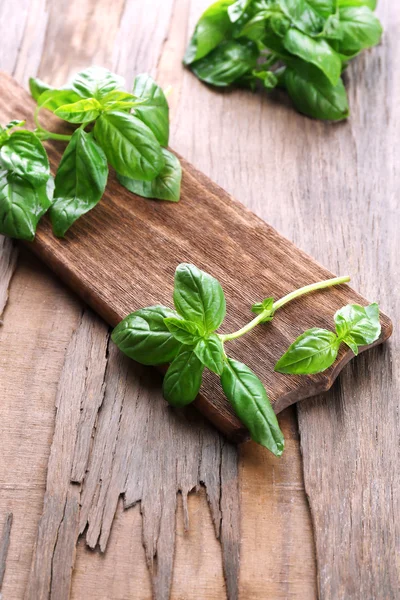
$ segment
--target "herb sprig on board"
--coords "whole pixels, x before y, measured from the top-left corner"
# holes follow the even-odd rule
[[[39,220],[48,211],[55,235],[62,237],[76,220],[96,206],[102,197],[107,183],[109,164],[116,170],[119,181],[129,190],[144,197],[178,202],[180,196],[181,168],[179,161],[167,148],[169,136],[169,108],[164,92],[149,75],[143,74],[136,77],[132,93],[124,91],[124,79],[102,68],[92,67],[79,73],[64,87],[56,89],[37,79],[30,79],[30,91],[37,104],[34,116],[36,127],[34,131],[25,130],[23,121],[12,121],[4,127],[0,127],[0,233],[19,239],[33,240]],[[50,110],[61,119],[78,126],[71,135],[61,134],[46,130],[40,123],[40,110]],[[68,143],[53,181],[47,154],[42,142],[51,139]]]
[[[349,61],[362,51],[379,43],[382,33],[382,26],[373,11],[376,7],[376,0],[218,0],[204,12],[197,24],[183,61],[203,82],[220,87],[231,85],[254,87],[259,81],[268,91],[278,86],[286,89],[296,109],[304,114],[318,119],[339,120],[346,118],[349,114],[347,95],[341,76]]]
[[[163,382],[164,397],[171,405],[181,407],[194,401],[201,387],[204,368],[218,374],[224,392],[234,411],[250,432],[252,439],[264,446],[277,456],[282,454],[284,447],[284,439],[264,386],[254,371],[244,364],[228,356],[225,350],[225,344],[251,332],[257,325],[271,321],[278,310],[291,301],[311,292],[347,282],[350,277],[340,277],[312,284],[296,290],[276,301],[269,298],[253,305],[252,310],[256,315],[249,323],[237,331],[229,334],[216,333],[224,320],[226,312],[226,301],[222,287],[216,279],[193,265],[184,263],[178,266],[175,275],[173,298],[175,309],[158,305],[140,309],[127,316],[113,331],[112,339],[127,356],[145,365],[158,365],[170,363]],[[331,362],[325,366],[320,359],[319,366],[323,370],[333,363],[341,340],[354,349],[360,345],[372,343],[380,334],[378,305],[365,308],[349,305],[336,313],[335,318],[338,333],[325,332],[338,339],[335,343],[336,353]],[[303,373],[312,373],[310,365],[303,364]],[[297,348],[295,352],[302,353],[303,348]]]

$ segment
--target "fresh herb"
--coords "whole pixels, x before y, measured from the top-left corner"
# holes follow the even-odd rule
[[[90,68],[77,74],[65,88],[55,89],[36,78],[30,80],[31,93],[37,104],[34,116],[36,128],[33,132],[24,129],[25,121],[12,121],[0,130],[0,233],[19,239],[33,240],[39,220],[48,211],[55,235],[62,237],[76,220],[96,206],[102,197],[107,183],[109,164],[115,169],[121,184],[134,193],[145,197],[177,202],[180,196],[181,168],[178,158],[166,149],[169,137],[169,108],[164,92],[148,74],[136,76],[132,94],[123,89],[124,79],[102,68]],[[39,112],[45,108],[63,120],[80,126],[70,135],[53,133],[44,129],[39,122]],[[41,142],[50,139],[68,142],[54,181],[51,176],[47,153]]]
[[[318,328],[309,329],[297,338],[275,365],[275,370],[282,373],[295,374],[316,374],[328,369],[336,360],[340,344],[345,343],[357,356],[360,346],[372,344],[380,337],[381,327],[379,319],[379,306],[375,303],[365,307],[358,305],[348,305],[337,311],[334,317],[336,332]]]
[[[289,302],[305,294],[348,282],[350,277],[340,277],[312,284],[294,291],[276,301],[269,297],[253,305],[252,310],[257,316],[239,330],[227,335],[215,332],[223,322],[226,312],[225,296],[221,285],[215,278],[192,265],[184,263],[178,266],[175,275],[173,299],[175,310],[162,306],[154,306],[138,310],[123,319],[112,333],[112,339],[121,350],[132,359],[146,365],[170,364],[164,379],[163,390],[165,399],[174,406],[184,406],[194,401],[200,389],[205,367],[220,377],[222,388],[237,415],[248,429],[252,438],[279,457],[285,448],[283,436],[263,385],[257,376],[248,366],[227,356],[224,344],[248,333],[259,324],[269,322],[278,310]],[[339,339],[349,344],[371,343],[380,330],[377,304],[365,309],[358,307],[346,307],[337,312],[335,316]],[[331,332],[326,332],[326,339],[338,337]]]
[[[220,87],[234,85],[255,88],[258,81],[269,91],[277,86],[286,89],[296,109],[309,116],[320,119],[339,120],[346,118],[349,114],[347,97],[341,76],[349,61],[362,51],[379,43],[382,33],[382,26],[373,11],[376,7],[376,0],[219,0],[210,6],[203,14],[197,24],[184,58],[184,64],[190,67],[197,77],[206,83]]]

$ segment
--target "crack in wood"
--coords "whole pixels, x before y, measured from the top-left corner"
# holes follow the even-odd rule
[[[205,486],[216,535],[221,540],[228,599],[236,600],[238,596],[238,581],[240,536],[237,451],[193,409],[176,411],[168,407],[161,395],[161,377],[152,370],[136,364],[123,356],[112,343],[108,349],[109,335],[106,325],[90,311],[86,310],[69,346],[57,394],[57,411],[55,432],[50,455],[44,508],[39,527],[28,587],[25,600],[65,600],[69,599],[76,545],[79,535],[84,533],[88,547],[106,550],[119,499],[122,494],[125,509],[140,503],[143,526],[143,543],[152,581],[154,597],[158,600],[169,598],[172,578],[175,546],[175,523],[178,493],[182,493],[185,528],[190,527],[186,496],[201,485]]]

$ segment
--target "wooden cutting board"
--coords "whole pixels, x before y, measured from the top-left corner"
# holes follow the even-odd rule
[[[296,288],[335,276],[328,271],[248,210],[182,158],[183,170],[182,193],[179,204],[149,200],[133,195],[120,185],[112,172],[104,197],[96,208],[76,222],[62,241],[53,235],[48,221],[43,218],[34,243],[26,244],[113,327],[127,314],[141,307],[157,304],[172,305],[173,278],[176,266],[182,262],[189,262],[210,273],[222,283],[227,300],[227,317],[220,330],[225,333],[236,330],[252,318],[251,304],[271,295],[277,299]],[[343,344],[336,363],[324,373],[312,376],[292,376],[275,373],[273,368],[277,360],[298,335],[306,329],[314,326],[332,329],[334,311],[348,303],[369,304],[348,285],[314,293],[291,303],[279,311],[272,322],[258,327],[245,337],[226,344],[227,353],[250,366],[263,381],[276,413],[295,402],[329,389],[344,365],[354,356]],[[196,405],[217,427],[235,441],[246,439],[246,432],[223,395],[217,376],[207,372]],[[1,105],[0,124],[13,119],[25,119],[31,127],[34,103],[26,91],[7,75],[0,72]],[[54,173],[66,144],[50,142],[47,146]],[[45,110],[41,121],[49,129],[64,131],[66,126]],[[388,317],[381,313],[382,335],[376,343],[381,343],[391,335],[392,325]]]

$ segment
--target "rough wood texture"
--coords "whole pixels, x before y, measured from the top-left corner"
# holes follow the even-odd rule
[[[270,295],[277,299],[303,285],[334,276],[233,199],[204,175],[182,159],[183,175],[180,204],[152,201],[133,195],[120,185],[114,175],[110,177],[108,186],[101,203],[76,223],[63,240],[55,239],[48,221],[42,222],[31,248],[41,258],[110,324],[114,326],[126,315],[141,307],[157,304],[171,305],[174,269],[181,262],[191,262],[216,276],[223,286],[227,297],[228,309],[222,331],[234,331],[249,320],[252,302]],[[258,328],[249,335],[232,342],[230,353],[236,358],[253,367],[265,385],[276,413],[295,402],[329,389],[341,369],[355,355],[343,343],[336,363],[324,373],[312,376],[293,376],[274,373],[273,366],[299,333],[312,326],[332,328],[332,318],[336,310],[348,303],[368,304],[366,300],[346,285],[311,294],[283,308],[270,325]],[[207,372],[196,406],[222,431],[235,440],[242,440],[245,433],[223,393],[217,376]],[[7,121],[14,117],[29,119],[34,104],[16,82],[3,74],[0,79],[4,104],[0,112],[0,120]],[[60,144],[48,144],[50,162],[55,169],[61,157]],[[382,334],[379,342],[386,340],[393,330],[390,320],[382,314]],[[50,130],[54,127],[54,117],[42,120]],[[260,256],[269,257],[261,267]]]
[[[12,513],[8,513],[5,520],[0,538],[0,600],[2,597],[1,592],[4,575],[6,567],[6,563],[9,545],[13,517]]]
[[[11,279],[16,265],[17,257],[17,252],[12,241],[4,236],[0,236],[0,326],[2,323],[1,319],[8,299],[8,292]]]

